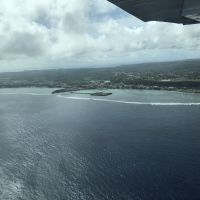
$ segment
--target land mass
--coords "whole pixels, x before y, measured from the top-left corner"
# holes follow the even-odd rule
[[[188,92],[200,92],[200,60],[183,60],[185,61],[164,62],[136,64],[122,66],[102,68],[93,68],[71,69],[62,69],[40,70],[17,72],[0,73],[0,88],[27,87],[40,87],[61,88],[59,92],[66,92],[93,89],[141,89],[164,90],[172,90]]]

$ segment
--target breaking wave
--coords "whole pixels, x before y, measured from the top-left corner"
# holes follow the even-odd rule
[[[61,95],[55,95],[58,97],[68,99],[77,100],[94,101],[108,102],[117,103],[126,104],[143,105],[160,106],[200,106],[200,102],[143,102],[127,101],[111,99],[96,98],[82,97],[73,97]],[[32,93],[11,93],[7,92],[9,93],[0,93],[0,95],[24,95],[41,96],[49,96],[52,94],[48,94]]]
[[[118,103],[126,104],[143,105],[160,106],[200,106],[200,102],[189,102],[185,103],[177,102],[142,102],[126,101],[110,99],[93,98],[79,97],[69,97],[61,95],[57,95],[57,97],[68,99],[77,100],[95,101],[109,102]]]

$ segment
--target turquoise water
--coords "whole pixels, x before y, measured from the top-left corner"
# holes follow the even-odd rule
[[[63,93],[55,95],[53,95],[57,97],[70,98],[76,100],[89,100],[109,100],[106,102],[114,102],[112,103],[119,101],[118,103],[124,103],[132,103],[144,103],[148,104],[155,103],[159,104],[160,103],[173,104],[177,105],[177,103],[183,104],[185,103],[198,105],[199,102],[200,104],[200,94],[196,93],[186,93],[182,92],[166,91],[141,90],[104,90],[107,92],[112,92],[113,94],[109,96],[98,96],[94,97],[84,93],[90,93],[100,91],[98,90],[81,90],[83,91],[79,91],[72,93]],[[50,96],[52,91],[56,89],[46,88],[17,88],[15,89],[0,89],[0,94],[3,95],[48,95]],[[82,93],[84,94],[79,94]]]
[[[104,97],[98,96],[100,97],[94,97],[83,93],[90,93],[98,91],[99,90],[84,90],[86,91],[82,91],[74,92],[74,94],[68,93],[62,94],[57,96],[68,98],[80,100],[82,97],[82,100],[103,100],[109,102],[123,103],[148,104],[157,104],[157,105],[161,104],[165,105],[169,104],[174,105],[180,104],[180,105],[185,103],[185,105],[190,104],[198,105],[200,102],[200,94],[190,93],[175,92],[167,91],[162,91],[142,90],[106,90],[106,92],[110,92],[114,94]],[[79,94],[82,93],[84,94]]]

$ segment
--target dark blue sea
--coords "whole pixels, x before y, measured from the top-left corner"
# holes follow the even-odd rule
[[[106,97],[94,97],[84,94],[73,94],[51,95],[51,89],[21,88],[23,89],[0,89],[0,200],[200,200],[200,94],[161,91],[113,90],[113,95]]]

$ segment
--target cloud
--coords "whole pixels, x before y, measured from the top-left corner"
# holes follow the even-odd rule
[[[41,55],[44,51],[45,50],[43,45],[41,39],[34,34],[28,33],[22,32],[24,33],[14,32],[16,33],[11,33],[13,34],[8,37],[10,37],[9,39],[6,43],[2,50],[4,55],[10,57],[19,55],[31,57],[36,57]]]
[[[18,65],[25,65],[29,67],[28,69],[37,68],[62,67],[67,67],[76,66],[80,67],[90,65],[107,65],[119,63],[150,61],[165,59],[177,59],[184,58],[188,55],[191,57],[199,57],[200,43],[200,25],[185,26],[173,24],[153,22],[145,23],[126,13],[105,0],[34,0],[1,0],[0,15],[0,36],[1,40],[0,47],[0,71],[5,70],[14,70],[23,69],[23,66],[19,68]]]

